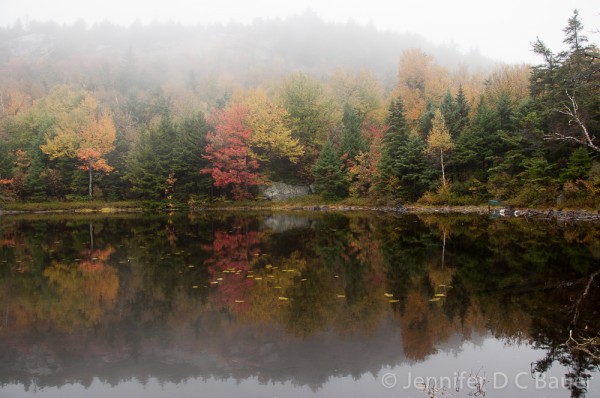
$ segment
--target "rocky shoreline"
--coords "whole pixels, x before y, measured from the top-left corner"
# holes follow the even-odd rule
[[[218,206],[202,207],[191,209],[164,209],[164,211],[184,211],[189,210],[193,212],[228,211],[334,211],[338,212],[355,211],[382,212],[400,214],[468,214],[489,215],[493,217],[520,218],[544,220],[571,221],[600,221],[600,211],[594,212],[587,210],[569,210],[514,208],[509,206],[501,207],[479,206],[445,206],[441,207],[403,206],[365,206],[331,205],[288,206],[275,204],[271,206]],[[145,210],[141,208],[102,208],[100,209],[74,209],[52,210],[8,210],[0,209],[0,215],[33,214],[79,214],[100,213],[109,214],[114,213],[145,212],[158,210]]]

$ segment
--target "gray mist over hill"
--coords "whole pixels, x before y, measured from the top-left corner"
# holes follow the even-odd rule
[[[418,48],[433,57],[437,63],[450,69],[467,66],[470,71],[488,71],[497,63],[477,52],[461,53],[456,47],[436,45],[417,35],[396,33],[377,29],[372,25],[362,26],[351,22],[342,24],[322,21],[315,13],[308,12],[286,19],[258,20],[248,25],[234,23],[191,27],[176,23],[161,22],[148,25],[135,24],[125,27],[106,22],[87,27],[83,20],[71,25],[59,25],[53,22],[29,22],[26,27],[19,23],[10,28],[0,29],[0,61],[11,74],[16,72],[9,67],[19,64],[18,77],[34,80],[47,87],[57,83],[79,84],[92,89],[113,85],[124,79],[146,88],[156,87],[169,82],[187,85],[225,84],[246,87],[268,84],[293,72],[303,71],[323,80],[338,68],[354,71],[369,69],[389,91],[395,83],[399,58],[404,49]]]

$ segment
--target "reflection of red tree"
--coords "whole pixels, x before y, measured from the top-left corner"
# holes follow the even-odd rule
[[[238,226],[231,232],[215,231],[213,245],[205,245],[203,249],[212,251],[212,256],[204,262],[208,265],[210,280],[217,287],[214,293],[212,302],[217,306],[234,308],[241,311],[248,306],[247,300],[248,292],[254,281],[247,276],[253,260],[260,255],[259,245],[263,233],[255,231],[243,231],[244,227]]]
[[[87,250],[82,253],[86,258],[80,262],[79,266],[82,271],[87,272],[93,272],[102,270],[106,266],[105,261],[116,251],[113,247],[109,245],[105,249],[93,250]]]
[[[4,247],[4,246],[8,247],[12,247],[16,246],[16,242],[15,239],[0,239],[0,247]]]

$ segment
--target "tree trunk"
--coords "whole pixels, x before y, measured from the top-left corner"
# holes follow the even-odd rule
[[[90,199],[93,197],[93,171],[91,167],[89,167],[89,182],[88,191],[88,195]]]
[[[444,188],[446,185],[445,173],[444,166],[443,151],[441,148],[440,150],[441,167],[442,171],[442,181]]]

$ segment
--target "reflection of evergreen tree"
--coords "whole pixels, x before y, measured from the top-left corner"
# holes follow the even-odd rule
[[[426,271],[426,262],[430,253],[437,244],[430,231],[415,217],[409,216],[402,218],[382,221],[380,233],[382,255],[384,259],[388,286],[390,291],[396,298],[401,300],[400,305],[401,311],[408,292],[416,278],[423,277]]]

